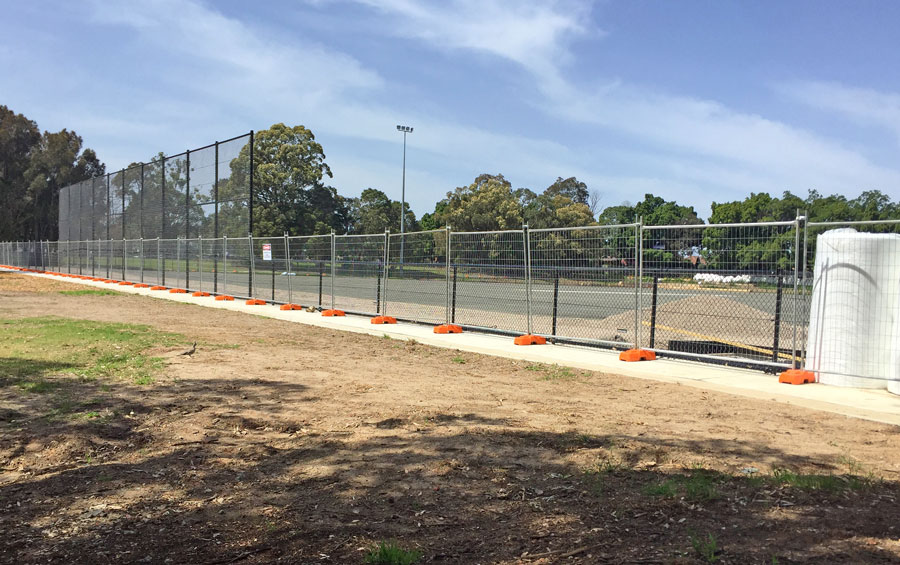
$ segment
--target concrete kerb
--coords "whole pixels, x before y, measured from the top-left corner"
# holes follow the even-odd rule
[[[211,297],[194,297],[189,294],[154,293],[148,289],[129,286],[111,286],[95,281],[67,278],[67,282],[160,299],[230,310],[331,329],[406,340],[414,340],[422,344],[531,362],[560,365],[662,382],[668,382],[752,398],[779,402],[894,425],[900,425],[900,396],[883,391],[843,388],[816,384],[795,386],[778,383],[778,377],[749,370],[661,358],[651,362],[625,363],[618,360],[618,352],[570,345],[549,345],[539,348],[517,347],[509,337],[469,332],[461,334],[434,334],[431,326],[403,323],[384,325],[372,325],[369,318],[361,316],[323,317],[320,313],[297,310],[280,310],[280,305],[250,306],[241,301],[216,301]],[[24,273],[36,277],[59,278],[53,274]]]

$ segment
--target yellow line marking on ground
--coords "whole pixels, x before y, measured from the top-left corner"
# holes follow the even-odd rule
[[[742,348],[771,356],[774,350],[757,347],[742,343],[725,340],[711,336],[690,331],[671,327],[659,324],[655,324],[657,328],[694,337]],[[779,357],[787,359],[792,359],[791,355],[786,353],[778,352]],[[642,321],[642,325],[650,326],[650,322]]]

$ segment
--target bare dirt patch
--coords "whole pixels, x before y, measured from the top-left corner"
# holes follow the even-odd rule
[[[346,333],[138,296],[67,296],[57,291],[84,287],[17,274],[0,274],[0,318],[13,319],[50,315],[97,321],[143,323],[199,343],[193,355],[179,355],[180,347],[159,347],[166,366],[152,384],[142,386],[113,378],[88,381],[49,376],[58,388],[40,395],[9,386],[0,388],[0,561],[95,563],[362,563],[369,548],[383,539],[423,552],[422,563],[762,563],[895,562],[899,559],[900,429],[795,407],[679,386],[433,348],[416,343]],[[51,411],[61,397],[80,403],[80,418]]]

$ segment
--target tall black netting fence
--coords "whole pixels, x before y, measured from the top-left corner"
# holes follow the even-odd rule
[[[251,232],[252,180],[251,170],[253,133],[241,136],[201,148],[139,164],[64,187],[59,192],[59,241],[143,239],[185,239],[231,237],[245,237]],[[104,260],[108,263],[113,259],[107,254]],[[183,273],[188,278],[189,269]]]

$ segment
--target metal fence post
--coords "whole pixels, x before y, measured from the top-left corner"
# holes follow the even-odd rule
[[[385,239],[383,259],[383,290],[382,297],[383,305],[381,309],[381,314],[385,316],[387,315],[386,307],[388,299],[387,298],[389,277],[390,273],[390,254],[389,249],[390,235],[390,231],[386,229],[385,232]],[[401,250],[403,249],[404,241],[404,234],[401,233]],[[401,264],[403,259],[401,255]],[[376,308],[376,314],[378,311]]]
[[[292,304],[292,277],[293,273],[290,256],[289,241],[289,237],[287,232],[284,232],[285,260],[286,275],[288,280],[288,303]]]
[[[253,247],[253,239],[252,234],[248,234],[249,250],[250,261],[249,278],[249,282],[248,293],[250,298],[256,298],[253,285],[254,284],[255,264],[255,255]]]
[[[198,265],[199,285],[199,289],[202,293],[203,289],[203,267],[202,269],[203,262],[203,258],[202,237],[198,236],[198,254],[199,258]]]
[[[332,229],[331,234],[331,305],[331,309],[334,309],[335,305],[335,290],[334,292],[335,284],[336,262],[336,238],[335,233]]]
[[[804,222],[803,231],[803,253],[801,283],[801,292],[805,295],[807,287],[806,284],[806,276],[808,264],[808,257],[807,255],[809,247],[808,240],[808,222],[807,211],[803,211],[803,215],[807,221]],[[804,296],[803,300],[802,321],[807,324],[809,323],[810,311],[809,312],[810,302]],[[803,339],[800,344],[801,357],[803,361],[804,366],[806,366],[806,357],[807,339]],[[801,323],[801,320],[794,319],[794,325]]]
[[[805,223],[805,219],[798,210],[795,222],[794,261],[793,284],[793,305],[792,309],[793,327],[792,354],[792,361],[791,365],[794,369],[799,368],[797,352],[798,328],[799,324],[798,307],[798,287],[800,263],[801,254],[800,251],[800,231],[801,223]]]
[[[446,238],[445,255],[445,324],[450,324],[450,263],[451,241],[451,230],[449,226],[445,226],[445,231]]]
[[[144,239],[142,236],[140,239],[140,281],[143,285],[144,281]]]
[[[181,256],[180,252],[181,248],[181,239],[179,236],[176,240],[176,260],[175,264],[177,269],[179,269],[180,265]],[[183,288],[184,277],[179,273],[179,287]]]
[[[123,237],[123,256],[122,277],[122,281],[127,280],[126,270],[127,268],[127,240]],[[124,213],[123,216],[124,219]]]
[[[532,298],[531,293],[531,273],[530,250],[530,236],[527,224],[523,224],[523,247],[525,263],[526,316],[527,332],[528,336],[532,334],[532,313],[531,302]]]
[[[227,236],[223,236],[223,252],[222,250],[223,258],[223,293],[227,295],[227,272],[228,264],[227,240],[228,240]]]
[[[165,286],[165,269],[164,265],[161,261],[160,237],[158,237],[156,238],[157,246],[157,280],[159,285]]]
[[[655,347],[656,319],[657,315],[658,293],[658,282],[659,276],[654,274],[653,281],[651,303],[650,330],[649,337],[649,346],[651,349]]]
[[[635,294],[635,305],[634,322],[635,326],[634,341],[634,348],[639,348],[641,339],[640,312],[642,304],[641,300],[642,296],[641,286],[642,266],[642,237],[643,229],[641,217],[635,225],[635,243],[634,264]]]

